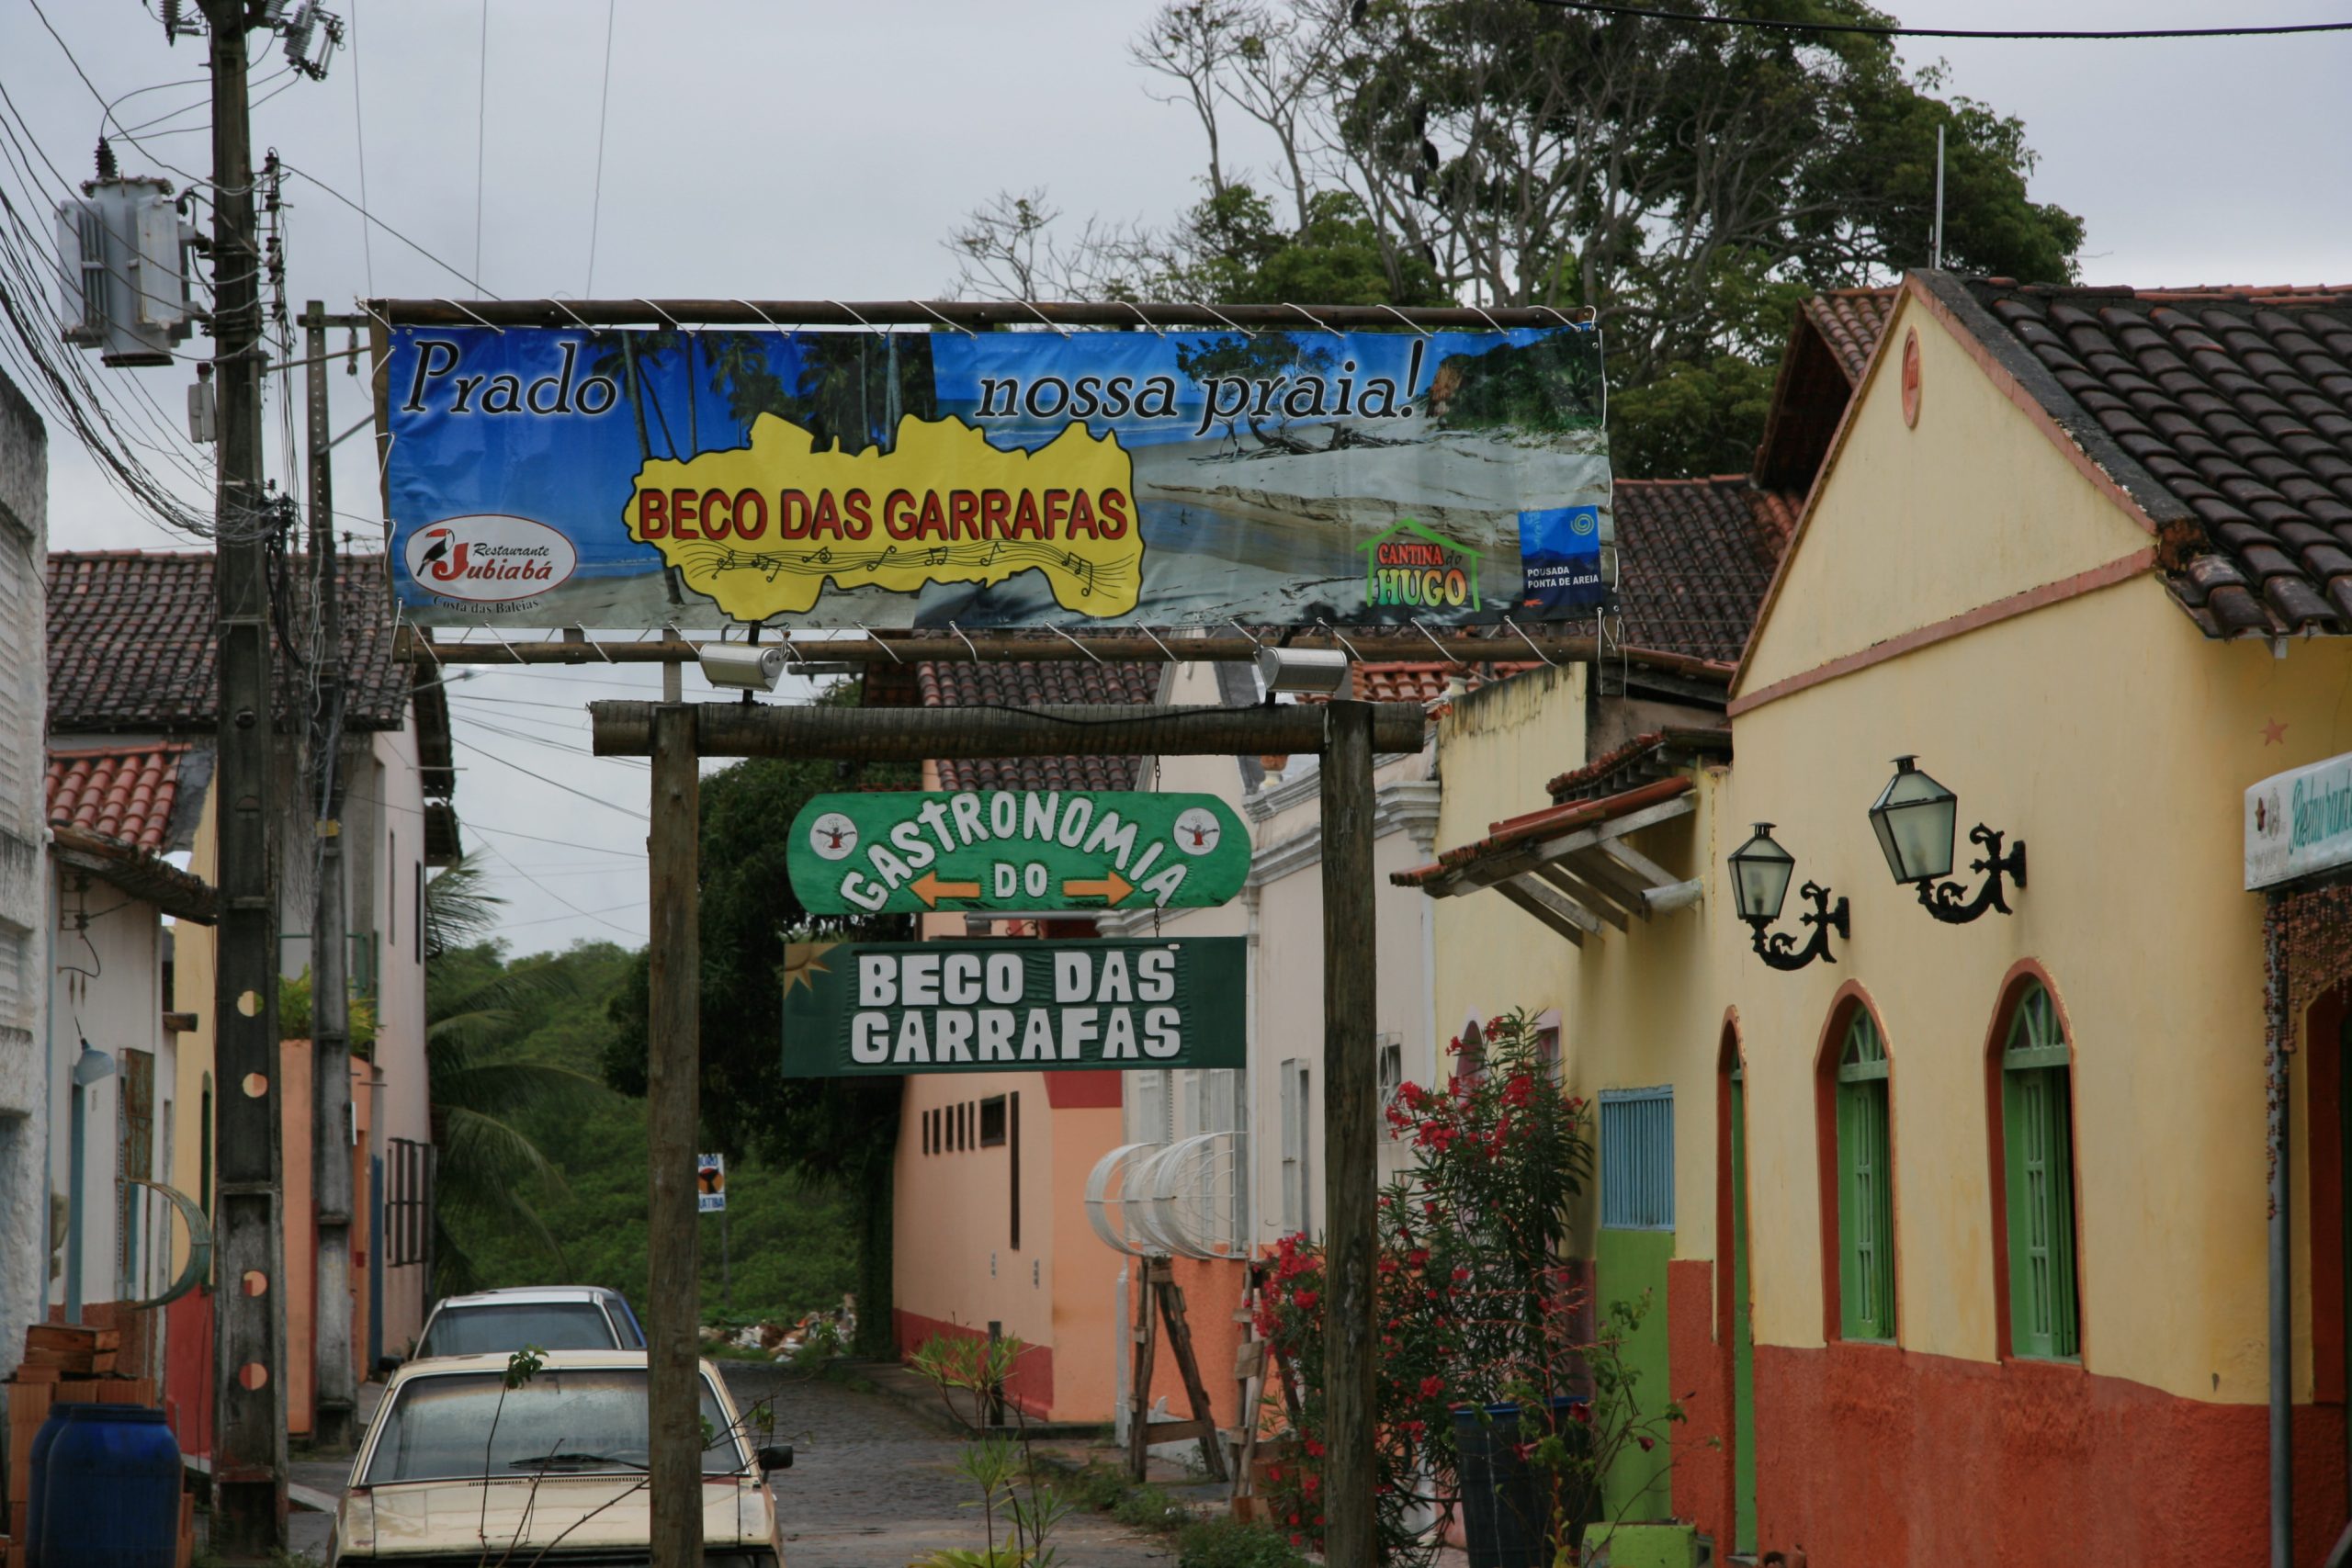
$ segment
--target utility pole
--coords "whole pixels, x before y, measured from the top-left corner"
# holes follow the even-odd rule
[[[1321,855],[1324,913],[1326,1340],[1324,1379],[1327,1421],[1323,1511],[1329,1520],[1324,1546],[1329,1568],[1374,1568],[1378,1554],[1374,1471],[1376,1378],[1375,1227],[1377,1107],[1375,1019],[1374,705],[1362,701],[1334,700],[1324,706],[1325,733],[1320,765]]]
[[[699,1568],[703,1561],[699,1346],[698,1212],[696,1170],[699,1084],[698,779],[696,710],[680,702],[674,666],[667,666],[664,702],[652,713],[648,1085],[650,1187],[649,1383],[650,1542],[652,1568]]]
[[[271,852],[277,737],[271,691],[270,591],[266,537],[280,521],[266,505],[262,484],[260,249],[256,242],[248,107],[247,7],[243,0],[204,0],[212,89],[215,383],[218,400],[216,560],[218,706],[216,882],[220,896],[215,1004],[217,1154],[213,1549],[230,1558],[264,1558],[285,1546],[286,1425],[277,987],[278,910]]]
[[[342,627],[332,495],[326,326],[323,302],[312,300],[306,309],[304,343],[311,558],[315,573],[319,633],[315,647],[311,795],[316,812],[315,901],[311,931],[313,1111],[313,1190],[317,1206],[315,1269],[316,1394],[315,1440],[330,1452],[349,1449],[355,1438],[356,1390],[350,1280],[354,1177],[351,1149],[351,1089],[348,1015],[345,863],[339,819],[343,791],[341,763],[345,695],[340,660]]]

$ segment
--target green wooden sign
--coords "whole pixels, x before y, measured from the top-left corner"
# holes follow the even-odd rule
[[[1228,805],[1206,794],[987,791],[839,794],[816,796],[796,816],[786,851],[792,887],[805,909],[822,914],[921,912],[942,909],[1028,913],[1069,910],[1218,906],[1239,894],[1252,856],[1246,829]]]
[[[1236,1068],[1245,1066],[1245,938],[796,944],[787,949],[784,977],[783,1073],[790,1078],[1021,1070]]]

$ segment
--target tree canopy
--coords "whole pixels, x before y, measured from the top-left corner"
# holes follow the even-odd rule
[[[2039,281],[2070,281],[2084,235],[2080,219],[2029,194],[2034,159],[2019,119],[1945,91],[1941,67],[1907,71],[1884,36],[1792,34],[1551,8],[1523,0],[1170,0],[1132,43],[1131,55],[1197,122],[1204,152],[1204,199],[1167,227],[1088,225],[1065,238],[1046,192],[999,197],[951,238],[965,291],[1036,299],[1044,292],[1194,300],[1533,306],[1589,314],[1607,335],[1619,469],[1656,477],[1746,468],[1794,300],[1822,288],[1883,284],[1931,259],[1939,130],[1945,135],[1943,260],[1949,267]],[[1665,8],[1794,21],[1886,24],[1891,18],[1855,0],[1666,0]],[[1273,153],[1262,171],[1236,164],[1237,132]],[[1005,265],[1014,235],[1030,265]]]

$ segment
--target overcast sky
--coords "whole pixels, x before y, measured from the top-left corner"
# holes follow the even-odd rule
[[[254,154],[270,149],[499,297],[582,296],[592,286],[601,297],[882,298],[938,296],[954,270],[939,242],[965,211],[1000,188],[1044,186],[1071,216],[1162,221],[1195,197],[1201,143],[1187,111],[1155,101],[1125,45],[1155,7],[1148,0],[1020,0],[996,6],[928,0],[616,0],[599,202],[598,130],[607,7],[596,0],[338,0],[351,35],[322,84],[286,76],[274,52],[255,62]],[[2283,39],[2120,43],[1943,42],[1905,51],[1913,64],[1945,60],[1951,90],[2022,117],[2041,160],[2032,192],[2086,218],[2085,279],[2138,285],[2351,282],[2352,34]],[[602,669],[481,673],[455,686],[461,815],[510,905],[512,943],[524,952],[594,937],[643,941],[643,766],[587,757],[585,700],[655,691],[652,674]],[[85,178],[102,118],[74,62],[107,98],[149,87],[117,110],[127,126],[189,107],[119,153],[126,174],[207,170],[202,41],[170,46],[136,0],[39,0],[74,59],[51,39],[29,0],[0,0],[0,83],[49,157],[73,179]],[[345,310],[362,296],[463,296],[462,281],[314,184],[288,178],[288,296]],[[2352,15],[2350,0],[1905,0],[1885,6],[1911,26],[2113,28],[2330,20]],[[51,549],[191,547],[130,510],[62,428],[51,426]],[[335,485],[346,528],[381,539],[371,444],[361,436],[338,449]],[[183,408],[188,367],[135,372],[164,411]],[[368,412],[361,379],[334,378],[337,432]],[[31,193],[4,170],[13,197],[46,212],[59,187]]]

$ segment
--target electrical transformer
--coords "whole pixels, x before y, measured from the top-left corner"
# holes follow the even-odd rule
[[[70,344],[99,349],[102,362],[115,366],[163,366],[172,362],[171,345],[190,336],[193,313],[185,258],[193,232],[177,212],[169,182],[154,177],[114,176],[84,183],[84,198],[61,202],[56,212],[63,339]]]

